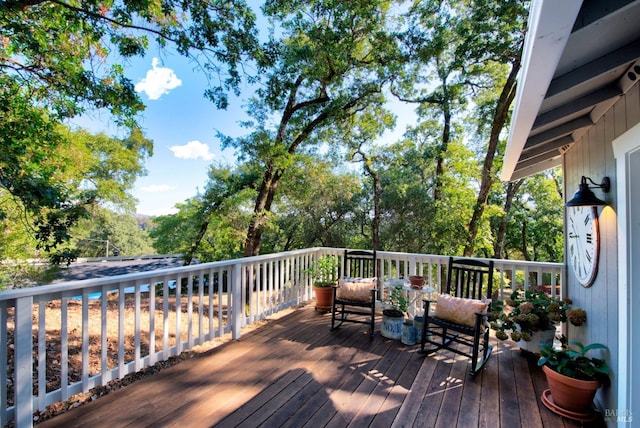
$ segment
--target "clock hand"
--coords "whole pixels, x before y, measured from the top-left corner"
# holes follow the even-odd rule
[[[569,238],[579,238],[580,235],[577,232],[575,228],[575,226],[572,221],[570,225],[571,228],[571,232],[569,234]]]

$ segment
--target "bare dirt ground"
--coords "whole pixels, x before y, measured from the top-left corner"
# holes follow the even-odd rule
[[[34,424],[36,424],[124,387],[138,380],[156,373],[163,369],[193,357],[231,340],[230,333],[222,336],[167,360],[159,362],[138,372],[126,376],[122,379],[112,381],[105,385],[94,388],[88,392],[76,395],[63,402],[56,403],[34,414]],[[47,391],[58,389],[63,371],[61,349],[61,302],[48,302],[45,311],[46,329],[46,373]],[[69,358],[67,369],[69,384],[81,380],[82,370],[82,301],[69,300],[67,304],[67,322]],[[101,372],[101,337],[102,321],[100,304],[96,302],[89,305],[89,356],[88,363],[90,376]],[[117,299],[110,299],[107,308],[107,368],[117,367],[119,355],[118,344],[119,321]],[[124,335],[125,363],[133,360],[135,348],[134,299],[127,299],[124,323]],[[10,311],[8,326],[8,370],[7,395],[12,401],[14,388],[13,379],[13,352],[14,344],[12,315]],[[170,334],[169,346],[174,346],[178,335],[185,341],[187,337],[186,298],[182,302],[181,330],[178,334],[174,310],[168,324],[174,327]],[[162,297],[156,301],[156,351],[161,346],[163,333],[162,327]],[[147,355],[149,346],[148,333],[149,316],[147,308],[146,324],[140,325],[141,337],[141,355]],[[38,332],[34,330],[34,367],[37,367]],[[269,322],[265,320],[253,324],[242,330],[243,334]],[[34,304],[33,318],[34,326],[38,326],[39,308]],[[38,391],[38,372],[34,369],[34,394]],[[218,327],[218,305],[215,303],[214,328]],[[277,313],[272,319],[282,317],[296,308]],[[196,298],[193,304],[194,313],[198,312],[198,303]],[[141,307],[148,308],[148,301],[143,299]],[[208,307],[206,302],[203,308],[204,314],[208,313]],[[223,304],[222,309],[226,316],[226,308]],[[197,331],[197,325],[193,328]]]

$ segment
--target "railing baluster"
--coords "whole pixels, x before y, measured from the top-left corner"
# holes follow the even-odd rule
[[[69,364],[68,333],[68,297],[63,295],[61,302],[61,334],[60,358],[61,368],[60,380],[61,388],[61,400],[64,401],[69,398],[68,388],[69,382]]]
[[[187,281],[187,302],[186,300],[187,308],[187,349],[192,349],[194,344],[193,339],[193,274],[189,274]]]
[[[7,405],[7,382],[3,382],[8,379],[8,368],[7,364],[8,360],[8,334],[8,327],[7,327],[9,315],[8,314],[8,301],[0,301],[0,344],[5,344],[0,347],[0,375],[3,381],[0,388],[0,426],[4,426],[8,424]],[[14,333],[18,330],[15,328]],[[14,356],[14,361],[17,361]]]
[[[46,406],[45,398],[47,390],[47,381],[46,377],[47,357],[46,326],[46,301],[39,301],[38,304],[38,399],[38,410],[44,410]],[[6,340],[2,340],[0,343],[6,343]]]
[[[156,316],[156,298],[155,291],[156,279],[150,281],[149,288],[149,330],[148,334],[149,338],[149,366],[153,366],[157,361],[156,342],[156,326],[155,322]]]
[[[204,309],[204,289],[205,271],[201,271],[198,275],[198,334],[198,344],[202,344],[205,340]]]
[[[234,340],[240,338],[240,332],[244,318],[243,314],[244,310],[244,302],[243,297],[244,291],[242,285],[242,271],[240,263],[234,265],[232,278],[230,282],[231,292],[232,297],[231,300],[231,305],[228,305],[228,319],[232,319],[231,323],[232,333],[232,337]]]
[[[228,304],[229,286],[229,275],[228,270],[226,277],[223,273],[222,267],[218,271],[218,288],[216,292],[217,293],[218,309],[218,335],[221,336],[224,334],[224,328],[223,324],[224,322],[223,315],[225,301],[224,303],[223,299],[223,290],[228,290],[225,294],[226,302],[227,319],[228,319],[229,313],[230,308]]]
[[[211,340],[215,337],[214,324],[214,269],[210,268],[208,272],[208,291],[207,295],[208,303],[208,326],[209,340]]]
[[[22,427],[27,426],[31,426],[32,422],[33,406],[32,393],[32,373],[33,369],[32,352],[33,348],[32,327],[33,296],[27,296],[16,299],[15,306],[14,353],[14,369],[15,373],[14,382],[16,403],[18,403],[15,414],[16,426]],[[8,384],[3,379],[2,386]]]
[[[101,334],[101,351],[100,355],[101,365],[101,385],[106,385],[111,379],[111,373],[108,369],[108,350],[109,345],[108,340],[109,336],[108,327],[108,298],[106,286],[102,288],[100,309],[101,313]]]
[[[89,389],[89,337],[89,304],[88,291],[83,289],[82,298],[82,343],[81,347],[82,369],[81,380],[82,378],[82,389],[85,390]]]
[[[141,288],[140,280],[135,282],[134,295],[134,362],[135,372],[139,371],[142,367],[141,360],[141,336],[140,332],[141,328],[141,293],[140,286]]]
[[[126,308],[125,303],[125,299],[124,284],[120,284],[118,292],[118,377],[121,378],[126,375],[125,368],[125,312]]]
[[[176,280],[176,298],[175,309],[176,313],[175,326],[175,332],[176,342],[173,348],[176,351],[171,353],[174,355],[179,355],[183,351],[182,330],[182,284],[184,280],[184,276],[178,276]]]

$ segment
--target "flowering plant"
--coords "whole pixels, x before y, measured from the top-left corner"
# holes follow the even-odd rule
[[[553,329],[555,324],[568,321],[577,326],[582,325],[586,320],[586,312],[578,308],[571,308],[571,300],[567,298],[559,299],[548,295],[542,291],[515,291],[510,297],[503,302],[499,302],[492,307],[498,311],[494,316],[491,326],[496,332],[496,337],[501,340],[511,339],[515,341],[523,340],[530,341],[533,333],[537,331]]]

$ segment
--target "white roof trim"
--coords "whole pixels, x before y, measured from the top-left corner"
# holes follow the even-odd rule
[[[581,6],[583,0],[533,0],[531,5],[528,26],[528,32],[523,50],[522,67],[518,81],[514,111],[511,123],[501,176],[502,181],[511,181],[517,163],[526,142],[566,44]]]

